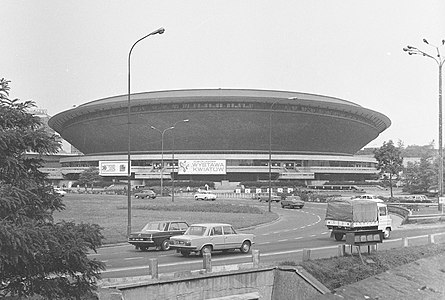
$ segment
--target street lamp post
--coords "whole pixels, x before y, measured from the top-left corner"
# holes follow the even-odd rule
[[[171,174],[172,184],[172,202],[174,202],[174,195],[175,177],[174,179],[175,173],[175,163],[174,159],[175,143],[175,130],[172,130],[172,156],[173,170]],[[175,129],[177,124],[181,122],[185,122],[183,123],[189,122],[189,119],[183,119],[185,120],[181,120],[174,123],[173,128]]]
[[[439,52],[439,47],[431,44],[425,39],[422,39],[424,43],[436,49],[437,55],[432,55],[420,50],[417,48],[412,46],[408,46],[402,49],[410,55],[420,55],[431,58],[437,63],[439,72],[439,78],[438,82],[439,86],[439,147],[439,154],[438,189],[438,197],[443,197],[443,154],[442,131],[442,67],[444,63],[445,59],[441,55],[440,50]],[[442,44],[441,46],[445,45],[445,40],[442,40]]]
[[[269,168],[269,182],[268,203],[268,211],[271,212],[271,195],[272,191],[271,178],[271,160],[272,140],[272,109],[275,104],[280,100],[278,99],[272,103],[270,107],[269,118],[269,164],[268,162]]]
[[[151,126],[151,129],[155,130],[161,133],[161,170],[160,174],[161,178],[160,182],[161,184],[161,198],[163,195],[163,176],[164,162],[163,158],[164,148],[164,135],[166,131],[174,129],[174,127],[172,126],[165,129],[161,131],[161,130],[153,126]]]
[[[127,184],[127,207],[128,216],[127,221],[128,219],[127,228],[127,236],[130,236],[131,230],[131,170],[131,124],[130,120],[131,108],[130,94],[131,88],[130,90],[131,78],[131,63],[130,65],[132,51],[136,44],[149,36],[159,34],[163,34],[165,30],[164,28],[159,28],[136,41],[130,49],[128,56],[128,88],[127,121],[127,140],[128,144],[127,153],[127,170],[128,174],[127,179],[128,183]]]

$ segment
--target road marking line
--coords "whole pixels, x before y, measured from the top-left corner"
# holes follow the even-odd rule
[[[288,241],[288,239],[281,239],[283,240],[278,240],[278,242],[281,242]]]
[[[315,237],[317,235],[310,235],[310,237]]]
[[[131,260],[142,259],[145,257],[135,257],[131,258],[124,258],[124,260]]]
[[[323,232],[320,234],[325,235],[323,234],[328,234],[330,232]]]
[[[302,239],[304,237],[296,237],[298,238],[294,238],[294,240]]]

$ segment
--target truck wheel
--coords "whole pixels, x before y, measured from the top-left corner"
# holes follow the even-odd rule
[[[385,239],[389,239],[390,237],[391,232],[390,228],[386,228],[383,233],[384,233],[383,238]]]
[[[336,233],[335,232],[334,237],[336,241],[341,241],[343,238],[344,234],[342,233]]]
[[[187,257],[191,256],[190,255],[190,252],[186,251],[181,251],[182,256]]]
[[[162,242],[160,246],[161,250],[166,251],[168,251],[170,248],[170,244],[168,239],[166,239],[163,241]]]
[[[148,251],[148,248],[150,247],[142,246],[141,245],[140,250],[144,252]]]

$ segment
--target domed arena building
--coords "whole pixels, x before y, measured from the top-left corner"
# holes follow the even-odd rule
[[[148,179],[171,179],[172,173],[177,180],[196,180],[240,182],[245,181],[268,180],[271,173],[272,180],[301,180],[308,184],[315,181],[330,181],[363,180],[374,178],[377,173],[376,162],[372,157],[353,156],[357,152],[391,125],[389,118],[380,113],[363,107],[352,102],[332,97],[303,93],[284,91],[241,89],[191,89],[148,92],[132,94],[130,102],[127,95],[106,98],[89,102],[53,116],[47,124],[85,155],[61,158],[62,174],[79,173],[91,166],[100,167],[100,174],[118,180],[128,178],[127,164],[130,151],[131,173],[134,185],[143,185]]]

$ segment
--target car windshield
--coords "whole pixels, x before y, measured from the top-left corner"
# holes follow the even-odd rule
[[[151,231],[155,230],[160,231],[164,231],[167,226],[167,223],[165,222],[149,222],[151,223],[147,223],[143,228],[142,231]]]
[[[188,228],[188,229],[185,233],[185,235],[190,235],[203,236],[206,231],[206,227],[202,226],[192,226]]]

